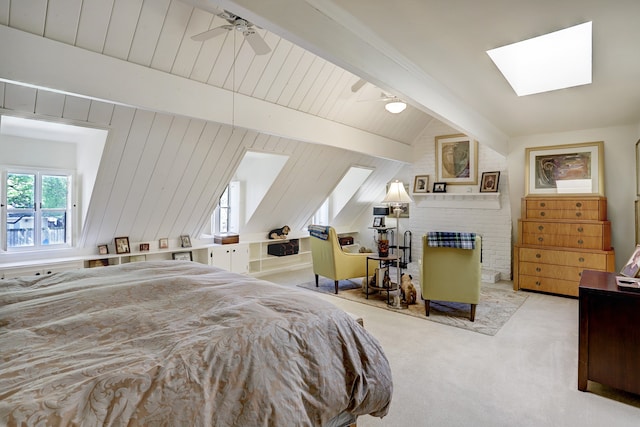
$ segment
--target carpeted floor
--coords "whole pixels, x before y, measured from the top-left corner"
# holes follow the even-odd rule
[[[334,281],[324,278],[320,278],[319,287],[315,287],[315,282],[309,282],[297,285],[298,287],[335,296],[341,298],[416,317],[492,336],[496,334],[526,300],[528,294],[521,292],[516,292],[500,283],[495,284],[483,283],[480,293],[480,302],[477,307],[475,321],[471,322],[469,318],[469,304],[449,302],[431,301],[430,317],[426,317],[424,303],[418,294],[418,302],[405,309],[398,310],[387,306],[386,293],[370,295],[368,300],[361,288],[361,279],[339,281],[339,293],[335,295]]]

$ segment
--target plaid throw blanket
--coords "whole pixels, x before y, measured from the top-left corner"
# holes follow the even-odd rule
[[[328,240],[329,226],[315,225],[308,225],[308,230],[311,236],[324,240]]]
[[[427,235],[428,246],[433,247],[444,247],[468,249],[475,249],[475,243],[476,233],[450,232],[428,232]]]

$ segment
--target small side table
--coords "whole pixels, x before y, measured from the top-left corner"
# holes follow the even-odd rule
[[[366,257],[366,284],[365,288],[366,298],[367,300],[369,296],[369,288],[379,291],[387,291],[387,304],[391,303],[390,302],[390,292],[397,290],[399,284],[392,282],[390,283],[390,287],[383,287],[373,286],[369,285],[369,260],[373,260],[378,261],[379,265],[384,262],[388,265],[394,260],[396,264],[396,268],[400,268],[399,261],[399,256],[393,255],[383,257],[373,254]]]

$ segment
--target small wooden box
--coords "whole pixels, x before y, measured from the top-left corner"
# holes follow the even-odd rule
[[[354,241],[352,236],[347,236],[343,237],[339,237],[339,244],[342,246],[348,245],[352,245]]]
[[[214,235],[214,243],[219,244],[230,244],[239,243],[239,235],[237,234],[222,234],[218,235]]]

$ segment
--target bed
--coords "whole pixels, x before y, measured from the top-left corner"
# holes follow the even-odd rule
[[[74,270],[36,278],[21,278],[0,282],[0,425],[103,426],[327,426],[352,424],[357,416],[366,414],[381,418],[388,413],[392,392],[391,368],[378,341],[344,311],[303,291],[188,261],[149,261],[99,268]]]

